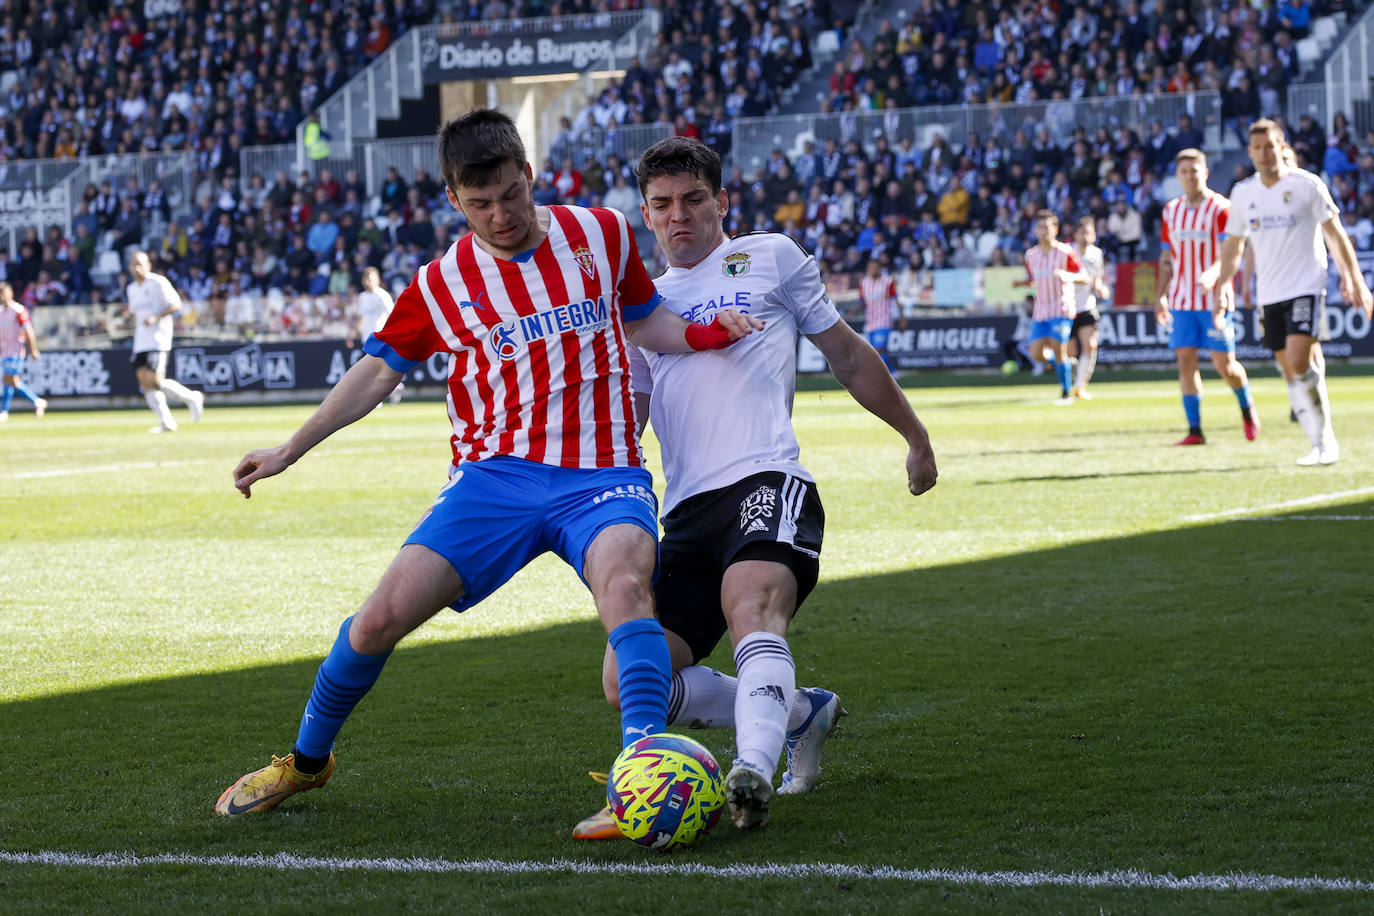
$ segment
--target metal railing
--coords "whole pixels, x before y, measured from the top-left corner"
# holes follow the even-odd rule
[[[1214,91],[1188,93],[1039,101],[1025,104],[1016,103],[924,107],[871,112],[810,113],[734,119],[730,160],[748,172],[763,165],[772,149],[781,149],[790,156],[802,150],[804,141],[811,140],[821,152],[827,139],[835,139],[841,148],[854,139],[870,150],[878,137],[885,136],[894,149],[903,137],[911,137],[917,149],[928,149],[936,133],[958,145],[972,132],[984,139],[995,137],[1004,144],[1011,143],[1019,128],[1032,140],[1040,127],[1047,127],[1054,142],[1062,147],[1080,125],[1091,135],[1099,128],[1131,127],[1143,138],[1151,122],[1158,119],[1167,129],[1176,125],[1180,116],[1191,115],[1195,127],[1204,132],[1210,144],[1224,142],[1220,128],[1220,96]]]
[[[52,187],[72,172],[78,170],[82,165],[83,160],[75,158],[63,158],[59,159],[37,159],[15,160],[0,162],[0,189],[45,190]]]
[[[1324,132],[1332,129],[1331,119],[1339,112],[1349,118],[1353,129],[1359,137],[1374,124],[1374,114],[1371,110],[1371,60],[1370,43],[1374,41],[1374,6],[1370,6],[1347,30],[1344,36],[1331,52],[1324,67],[1325,102],[1324,117],[1318,122]]]

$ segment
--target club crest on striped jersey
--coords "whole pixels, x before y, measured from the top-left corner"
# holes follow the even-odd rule
[[[572,254],[579,266],[589,279],[595,279],[596,273],[595,259],[592,251],[587,246],[580,246],[572,251]]]
[[[741,278],[751,270],[751,256],[744,252],[737,252],[724,257],[722,265],[722,274],[727,277],[734,278]]]

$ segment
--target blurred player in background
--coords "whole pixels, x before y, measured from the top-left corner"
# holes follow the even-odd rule
[[[1228,286],[1239,268],[1247,239],[1254,243],[1257,296],[1264,313],[1264,345],[1273,350],[1285,374],[1291,405],[1310,442],[1310,451],[1296,461],[1300,466],[1327,465],[1339,461],[1340,449],[1333,430],[1324,364],[1313,345],[1326,337],[1325,300],[1328,249],[1337,262],[1342,298],[1369,317],[1374,313],[1374,299],[1359,267],[1355,250],[1341,223],[1339,212],[1322,180],[1308,171],[1288,166],[1283,159],[1285,141],[1282,129],[1275,122],[1262,118],[1250,125],[1248,153],[1257,173],[1234,186],[1231,197],[1234,224],[1222,248],[1221,259],[1198,281],[1204,289]]]
[[[1098,301],[1107,299],[1110,293],[1104,279],[1105,265],[1103,252],[1096,244],[1096,225],[1094,216],[1084,216],[1075,223],[1073,250],[1089,283],[1075,283],[1074,288],[1076,314],[1071,329],[1072,339],[1077,345],[1077,368],[1072,393],[1075,398],[1091,400],[1092,395],[1086,390],[1095,369],[1099,347],[1098,328],[1100,320]]]
[[[552,549],[574,569],[590,590],[609,640],[624,661],[619,684],[622,745],[665,729],[671,669],[663,628],[653,617],[651,578],[656,565],[657,505],[637,438],[625,337],[662,353],[725,347],[760,324],[727,310],[708,325],[691,324],[664,308],[644,268],[626,218],[614,210],[534,205],[533,174],[514,122],[499,111],[479,109],[448,123],[439,135],[439,156],[450,205],[464,215],[472,231],[417,272],[382,329],[366,339],[364,356],[348,370],[312,417],[282,446],[250,451],[234,470],[235,485],[247,498],[255,482],[282,472],[329,435],[370,413],[409,370],[437,353],[448,356],[453,462],[449,480],[399,551],[372,595],[342,625],[309,695],[292,752],[234,781],[215,803],[216,814],[234,815],[271,810],[291,795],[323,786],[334,770],[333,743],[348,716],[377,680],[395,644],[447,605],[461,612],[482,601],[534,558]]]
[[[1074,285],[1091,283],[1073,249],[1058,240],[1059,220],[1052,210],[1045,209],[1038,212],[1034,225],[1037,244],[1025,252],[1024,258],[1030,284],[1034,286],[1034,303],[1032,315],[1030,354],[1032,358],[1055,371],[1061,390],[1060,396],[1054,403],[1061,406],[1072,405],[1072,369],[1067,360],[1066,346],[1071,334],[1075,314]]]
[[[150,429],[152,433],[172,432],[178,429],[165,396],[170,393],[188,407],[193,421],[200,420],[204,409],[204,394],[187,388],[175,380],[166,378],[174,330],[174,316],[181,310],[182,300],[166,276],[152,272],[149,255],[144,251],[135,251],[130,260],[129,266],[133,281],[127,285],[127,313],[133,317],[134,329],[132,366],[139,386],[150,408],[159,419],[159,425]]]
[[[379,269],[370,266],[364,269],[361,277],[362,291],[358,294],[356,302],[357,314],[347,343],[351,349],[357,342],[364,341],[372,334],[381,330],[394,307],[391,295],[382,285]],[[387,398],[393,404],[399,403],[405,385],[401,381]]]
[[[1197,350],[1207,349],[1219,374],[1232,389],[1240,408],[1245,437],[1253,442],[1262,428],[1254,407],[1246,371],[1235,356],[1234,289],[1230,283],[1214,291],[1199,286],[1199,278],[1216,263],[1229,229],[1231,205],[1225,197],[1207,188],[1208,169],[1205,154],[1197,149],[1184,149],[1175,156],[1176,174],[1184,193],[1164,206],[1161,221],[1160,283],[1165,289],[1156,304],[1156,320],[1170,331],[1170,347],[1175,351],[1188,433],[1176,446],[1205,445],[1200,409],[1202,391]]]
[[[888,342],[894,322],[894,317],[899,316],[903,328],[905,328],[905,316],[900,314],[895,281],[884,269],[879,257],[871,257],[860,281],[860,294],[863,302],[865,319],[864,326],[865,336],[889,370],[895,374],[895,370],[887,354]]]
[[[26,357],[39,360],[40,353],[28,310],[13,297],[13,289],[9,283],[0,281],[0,372],[3,376],[3,392],[0,396],[0,421],[7,421],[14,396],[17,392],[33,403],[36,417],[43,417],[47,407],[47,400],[36,395],[23,381],[20,375]]]
[[[820,749],[843,708],[832,691],[796,687],[795,663],[785,637],[790,621],[817,582],[825,515],[814,479],[801,464],[791,417],[799,339],[806,334],[858,402],[901,434],[908,447],[905,464],[909,492],[919,495],[934,486],[938,475],[928,435],[873,347],[846,325],[828,297],[815,260],[784,234],[759,232],[725,238],[722,221],[729,208],[718,155],[699,141],[675,136],[646,150],[638,166],[643,218],[667,256],[669,267],[656,282],[670,305],[685,317],[705,319],[729,302],[764,321],[764,329],[729,350],[689,357],[645,350],[635,378],[639,417],[649,416],[661,446],[666,488],[656,614],[665,627],[675,670],[669,709],[672,723],[736,728],[737,755],[725,782],[733,823],[743,829],[767,824],[776,768],[786,746],[789,766],[779,791],[788,794],[810,791],[818,778]],[[729,630],[737,677],[698,665]],[[615,838],[615,822],[605,810],[579,824],[573,835],[583,839]],[[608,646],[602,675],[607,698],[616,704],[617,652]],[[721,404],[745,405],[737,422],[721,422]]]

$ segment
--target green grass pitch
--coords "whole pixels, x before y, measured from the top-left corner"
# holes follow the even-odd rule
[[[836,689],[851,713],[826,751],[821,787],[812,795],[778,798],[768,830],[744,834],[724,823],[698,847],[664,856],[624,843],[576,844],[569,828],[602,802],[586,771],[607,769],[617,747],[616,718],[600,695],[602,634],[588,595],[565,566],[546,556],[474,612],[441,614],[405,641],[341,735],[332,783],[260,818],[215,819],[210,806],[230,780],[288,750],[319,660],[445,479],[447,420],[439,402],[387,406],[334,437],[244,502],[229,477],[244,450],[281,441],[308,416],[311,406],[215,408],[173,436],[146,436],[147,411],[13,413],[0,441],[0,911],[396,910],[656,912],[1187,911],[1366,910],[1374,905],[1374,705],[1371,701],[1374,375],[1348,371],[1330,380],[1344,459],[1334,467],[1301,469],[1292,462],[1307,449],[1272,370],[1254,369],[1263,437],[1246,443],[1233,398],[1213,376],[1205,382],[1206,448],[1171,448],[1184,430],[1176,383],[1163,374],[1097,384],[1095,401],[1057,409],[1049,380],[909,378],[907,391],[935,441],[941,483],[919,499],[906,494],[901,441],[837,389],[800,392],[794,413],[806,463],[817,477],[829,515],[821,583],[790,631],[800,682]],[[1352,888],[1196,889],[1083,879],[1117,871],[1159,876],[1271,876],[1361,881]],[[125,867],[31,863],[18,854],[174,856]],[[353,860],[351,868],[264,868],[221,857],[260,855]],[[704,730],[693,734],[728,762],[733,734]],[[720,872],[733,866],[819,865],[850,870]],[[360,868],[361,859],[409,860],[412,870]],[[863,867],[905,869],[895,877],[868,876]],[[732,672],[727,646],[711,661]]]

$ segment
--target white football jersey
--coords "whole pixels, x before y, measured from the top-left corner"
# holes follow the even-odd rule
[[[371,334],[381,330],[393,307],[393,301],[389,293],[384,289],[380,287],[375,290],[362,290],[357,297],[357,307],[361,320],[363,334]]]
[[[1319,177],[1303,169],[1289,169],[1272,187],[1266,186],[1258,174],[1238,182],[1232,190],[1228,233],[1246,238],[1255,250],[1258,304],[1268,305],[1302,296],[1318,294],[1326,288],[1328,259],[1320,225],[1340,215],[1328,190]]]
[[[176,311],[180,310],[182,301],[175,289],[165,276],[151,272],[143,282],[130,282],[126,290],[127,300],[134,317],[135,328],[133,350],[134,354],[155,351],[169,351],[172,346],[174,323],[172,315],[165,315],[150,327],[146,322],[147,318],[158,314],[170,306],[174,306]]]
[[[779,471],[812,481],[799,459],[800,449],[791,424],[799,336],[821,333],[840,321],[840,316],[826,292],[815,260],[784,234],[759,232],[727,240],[693,268],[669,268],[655,283],[667,306],[689,321],[706,324],[726,307],[762,319],[766,326],[726,349],[682,354],[644,353],[651,378],[633,377],[636,391],[651,393],[650,420],[660,444],[667,485],[663,509],[665,515],[686,497],[727,486],[758,472]]]
[[[1079,283],[1074,285],[1076,312],[1080,314],[1091,311],[1097,306],[1094,284],[1097,279],[1103,276],[1105,269],[1104,255],[1101,249],[1094,245],[1089,245],[1085,251],[1080,251],[1076,244],[1072,246],[1080,261],[1082,269],[1094,282],[1086,284]]]

